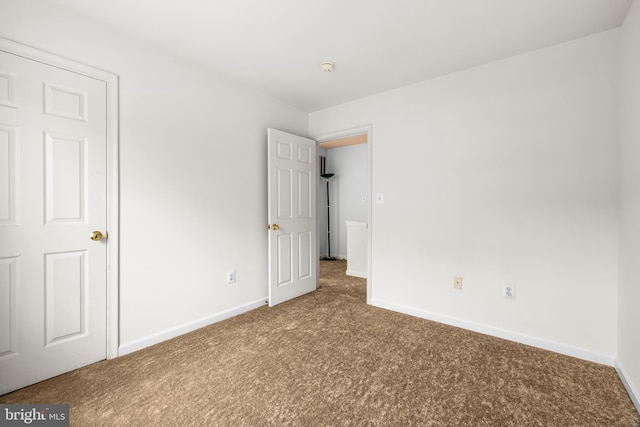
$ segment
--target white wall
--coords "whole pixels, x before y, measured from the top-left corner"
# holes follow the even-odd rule
[[[481,66],[310,114],[311,136],[372,123],[372,193],[384,193],[385,205],[372,205],[372,303],[611,364],[616,350],[617,261],[618,247],[616,196],[617,172],[617,29],[608,32]],[[502,299],[501,292],[504,283],[515,284],[517,300]],[[453,290],[452,276],[463,276],[463,291]]]
[[[368,201],[367,188],[367,163],[368,149],[367,144],[359,144],[344,147],[334,148],[327,150],[327,172],[336,173],[330,182],[331,210],[331,241],[332,255],[341,258],[347,258],[347,233],[346,220],[367,220],[367,205]],[[326,205],[326,195],[321,204]],[[324,228],[326,231],[326,219]]]
[[[618,328],[618,356],[617,365],[620,370],[636,406],[640,412],[640,232],[640,47],[640,5],[637,0],[632,6],[626,18],[621,32],[620,127],[620,177],[621,189],[620,193],[621,205],[620,240],[620,270]]]
[[[122,349],[132,350],[210,320],[227,311],[250,306],[266,298],[267,289],[266,176],[266,128],[273,127],[304,135],[307,131],[307,113],[229,82],[197,66],[112,31],[43,1],[0,0],[0,36],[110,71],[120,75],[120,250],[120,333]],[[226,285],[226,270],[237,269],[237,284]]]

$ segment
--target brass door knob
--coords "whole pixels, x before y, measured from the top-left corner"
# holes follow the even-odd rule
[[[272,224],[271,227],[272,230],[279,230],[279,228],[280,228],[278,224]]]
[[[99,241],[103,238],[103,234],[99,231],[93,231],[90,236],[90,239],[94,241]]]

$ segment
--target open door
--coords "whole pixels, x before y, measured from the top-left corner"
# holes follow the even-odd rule
[[[274,129],[268,129],[268,212],[269,234],[268,242],[269,264],[269,305],[273,306],[316,290],[318,281],[317,215],[316,210],[317,169],[316,141],[310,139],[287,133]]]

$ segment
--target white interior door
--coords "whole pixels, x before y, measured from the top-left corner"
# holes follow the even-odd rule
[[[269,305],[273,306],[280,303],[316,290],[318,282],[318,257],[316,215],[317,161],[316,141],[269,128],[268,133],[268,193],[269,250]]]
[[[0,393],[4,393],[106,358],[106,299],[107,239],[89,240],[94,229],[106,235],[107,190],[106,82],[8,53],[0,51]]]

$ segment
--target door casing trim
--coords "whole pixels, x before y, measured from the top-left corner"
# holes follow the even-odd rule
[[[0,37],[0,50],[35,61],[83,75],[105,82],[107,90],[107,127],[106,131],[107,143],[107,230],[108,234],[107,247],[107,329],[106,358],[110,359],[118,356],[119,338],[119,121],[119,78],[116,74],[109,72],[23,44]]]

